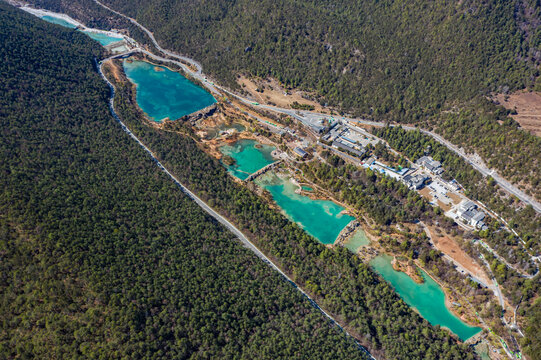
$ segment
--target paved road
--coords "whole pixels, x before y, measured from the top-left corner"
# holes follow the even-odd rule
[[[518,269],[512,265],[506,260],[502,257],[484,241],[479,239],[478,242],[487,250],[501,262],[506,266],[519,274],[519,276],[523,277],[524,278],[531,279],[535,277],[539,271],[538,267],[533,275],[532,275],[525,273],[521,270]]]
[[[154,46],[161,52],[169,56],[174,57],[188,63],[192,65],[197,69],[197,73],[201,74],[202,70],[202,67],[199,62],[184,56],[176,54],[167,50],[162,48],[158,43],[155,38],[152,32],[140,24],[134,19],[119,12],[111,8],[97,0],[94,0],[97,4],[118,15],[122,17],[127,19],[146,33],[152,41]]]
[[[499,175],[495,170],[486,168],[485,166],[474,161],[457,147],[439,135],[427,130],[419,129],[422,132],[430,136],[466,160],[472,166],[481,173],[486,176],[491,176],[503,189],[512,194],[527,204],[530,204],[539,213],[541,213],[541,204],[531,197],[527,195],[522,191]],[[245,98],[233,93],[219,85],[208,83],[202,72],[202,67],[200,63],[188,57],[176,54],[161,47],[156,40],[153,33],[139,23],[134,19],[123,14],[103,4],[97,0],[93,0],[99,5],[118,15],[127,19],[146,33],[149,37],[156,48],[164,54],[178,59],[193,66],[198,70],[195,73],[183,65],[184,69],[203,82],[205,86],[212,90],[215,87],[235,97],[244,103],[253,106],[254,101],[250,99]],[[304,123],[324,119],[330,115],[309,111],[300,111],[267,105],[258,105],[258,107],[288,115]],[[362,119],[355,119],[342,117],[343,121],[381,127],[387,125],[386,123],[378,122]],[[401,126],[407,130],[414,130],[418,128],[407,126]],[[163,62],[170,59],[162,59]]]
[[[495,170],[486,168],[485,166],[474,161],[457,147],[439,135],[427,130],[419,129],[422,132],[430,136],[466,160],[472,166],[481,173],[486,176],[490,176],[506,191],[514,195],[526,204],[530,204],[539,213],[541,213],[541,204],[499,175]],[[183,65],[184,69],[204,83],[205,86],[212,90],[215,87],[235,97],[244,103],[253,106],[254,101],[240,96],[218,85],[207,82],[205,77],[202,72],[202,66],[196,61],[188,57],[176,54],[161,47],[149,30],[140,24],[134,19],[114,10],[98,1],[99,0],[93,0],[99,5],[120,16],[124,17],[137,26],[147,34],[156,48],[160,51],[168,56],[176,58],[192,65],[198,70],[195,73]],[[306,124],[307,122],[321,120],[329,117],[329,115],[310,111],[300,111],[267,105],[258,105],[258,107],[288,115]],[[372,121],[364,119],[355,119],[342,117],[343,120],[353,123],[361,123],[367,125],[382,127],[388,125],[385,123]],[[407,130],[414,130],[418,128],[407,126],[401,126]]]
[[[314,307],[320,311],[334,324],[339,327],[342,331],[353,339],[361,351],[362,351],[372,359],[376,359],[361,345],[329,314],[324,310],[300,287],[262,252],[236,227],[230,222],[213,209],[185,186],[161,163],[153,152],[125,125],[117,114],[114,108],[115,87],[107,78],[104,74],[102,68],[104,61],[115,58],[121,55],[115,55],[101,62],[98,68],[100,76],[106,81],[111,91],[111,96],[109,102],[109,106],[111,113],[125,132],[141,146],[145,150],[160,169],[162,171],[168,175],[181,190],[183,192],[206,212],[233,233],[242,243],[245,246],[280,274],[288,281],[303,295],[307,298]]]

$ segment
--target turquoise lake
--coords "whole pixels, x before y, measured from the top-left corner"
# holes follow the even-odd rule
[[[205,90],[191,82],[180,74],[163,67],[159,67],[143,61],[124,61],[124,69],[129,79],[137,85],[137,101],[140,107],[153,121],[160,121],[165,118],[176,119],[204,108],[214,103],[215,99]],[[294,192],[299,188],[287,178],[282,178],[271,172],[258,178],[255,182],[270,192],[273,198],[289,219],[297,223],[306,231],[324,244],[333,244],[341,230],[354,218],[348,215],[340,214],[345,208],[330,201],[322,200],[314,200]],[[407,275],[392,268],[391,256],[381,255],[372,260],[370,264],[385,280],[389,282],[406,303],[418,310],[422,317],[434,325],[439,325],[447,328],[457,335],[463,341],[480,332],[480,328],[467,325],[449,311],[445,305],[445,296],[441,287],[424,272],[421,272],[425,282],[419,285]],[[241,140],[233,145],[220,148],[221,152],[235,159],[236,165],[226,166],[229,172],[244,181],[250,174],[275,161],[272,157],[273,146],[262,145],[259,149],[255,140]],[[345,247],[356,253],[361,246],[366,245],[370,242],[362,230],[358,230],[356,234],[345,243]],[[83,32],[104,46],[123,39],[119,37],[112,37],[102,33]],[[76,29],[75,25],[62,19],[51,16],[42,16],[43,20],[69,28]],[[224,129],[216,129],[217,133]]]
[[[88,31],[81,31],[86,34],[93,39],[97,41],[103,46],[109,45],[109,44],[123,40],[123,38],[121,37],[114,37],[104,34],[105,33],[100,33]]]
[[[355,253],[357,252],[359,248],[363,246],[368,245],[370,241],[369,240],[365,233],[362,229],[358,229],[353,236],[348,239],[344,244],[345,247],[351,251]]]
[[[271,154],[275,147],[270,145],[260,144],[254,140],[244,139],[236,142],[232,145],[227,145],[220,147],[220,152],[235,159],[236,163],[232,165],[224,165],[231,174],[242,180],[244,180],[251,174],[276,161]]]
[[[42,19],[48,22],[59,25],[69,28],[75,29],[77,26],[63,19],[51,16],[45,15],[47,16],[43,16]]]
[[[481,331],[480,327],[473,327],[466,324],[453,314],[447,308],[445,304],[445,295],[440,286],[423,271],[421,270],[425,282],[422,285],[417,283],[405,273],[394,270],[391,263],[392,257],[385,255],[380,255],[373,259],[370,263],[377,273],[379,273],[385,280],[389,282],[396,291],[407,304],[418,310],[421,316],[433,325],[439,325],[447,328],[464,341]]]
[[[105,46],[118,41],[122,40],[122,37],[114,37],[107,35],[103,33],[99,33],[90,31],[81,31],[93,39],[99,42],[101,45]],[[63,19],[47,15],[42,17],[42,19],[48,22],[63,26],[68,28],[75,29],[77,28],[77,26]]]
[[[144,61],[132,60],[125,60],[123,63],[124,70],[127,76],[137,87],[136,97],[138,105],[153,121],[159,122],[166,118],[175,120],[211,105],[216,102],[213,96],[202,88],[196,85],[179,73],[170,70],[164,67],[157,66]]]
[[[333,244],[343,228],[355,218],[341,213],[345,208],[331,201],[325,200],[313,200],[308,197],[296,193],[298,186],[292,183],[289,178],[283,178],[278,176],[272,171],[261,176],[255,180],[257,184],[270,192],[274,200],[284,212],[288,218],[301,226],[304,230],[324,244]]]

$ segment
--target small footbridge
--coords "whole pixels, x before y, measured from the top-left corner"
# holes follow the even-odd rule
[[[273,169],[279,165],[283,160],[279,160],[262,168],[256,172],[251,174],[251,175],[243,181],[248,182],[252,181],[261,175],[267,172],[268,171]]]

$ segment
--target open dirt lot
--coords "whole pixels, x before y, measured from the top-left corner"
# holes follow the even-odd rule
[[[537,92],[518,92],[510,95],[498,94],[495,98],[499,103],[507,109],[518,111],[516,115],[511,115],[511,117],[519,123],[522,128],[538,136],[541,136],[541,93]]]
[[[436,232],[434,227],[429,227],[436,248],[452,258],[463,267],[473,273],[477,277],[482,280],[487,284],[491,283],[481,266],[478,264],[463,250],[459,246],[448,234]]]
[[[308,100],[302,97],[303,92],[295,90],[290,91],[288,96],[285,94],[286,90],[282,88],[278,82],[274,79],[266,80],[251,80],[241,76],[237,81],[242,87],[246,91],[255,98],[257,102],[264,104],[273,104],[280,107],[289,108],[292,103],[296,101],[300,104],[308,104],[314,106],[315,110],[319,111],[323,110],[320,104],[314,101]],[[263,92],[256,91],[258,88],[263,90]]]

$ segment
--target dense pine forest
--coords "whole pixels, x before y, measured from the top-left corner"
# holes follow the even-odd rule
[[[364,358],[353,342],[329,322],[287,283],[248,251],[230,234],[185,197],[117,125],[107,111],[108,90],[97,75],[92,60],[103,55],[100,47],[79,33],[43,23],[0,3],[0,75],[6,86],[0,87],[1,155],[0,248],[0,356],[52,358],[83,357],[174,358]],[[236,74],[277,78],[286,86],[310,90],[318,100],[355,114],[380,120],[415,123],[440,131],[456,143],[477,151],[511,180],[527,184],[535,194],[541,179],[537,169],[541,142],[520,130],[503,111],[483,98],[490,93],[536,86],[540,32],[529,21],[539,16],[538,2],[463,1],[459,3],[415,1],[405,4],[387,1],[352,2],[268,1],[143,1],[107,0],[107,4],[137,18],[154,32],[163,45],[201,60],[204,70],[234,88]],[[179,122],[174,129],[186,133],[163,132],[145,125],[133,100],[133,87],[118,82],[117,108],[128,125],[187,186],[234,222],[373,353],[387,359],[468,359],[474,356],[443,329],[432,327],[408,307],[372,270],[344,249],[327,249],[246,188],[237,185],[218,162],[204,153]],[[363,172],[355,174],[367,193],[353,200],[382,224],[435,216],[425,202],[393,183]],[[469,187],[471,195],[489,203],[491,188],[483,188],[485,181],[450,154],[416,132],[384,129],[379,133],[412,159],[421,151],[411,144],[433,145],[440,159]],[[63,1],[35,0],[41,6],[68,12],[97,27],[127,27],[140,40],[143,34],[88,0]],[[539,219],[528,208],[509,217],[531,248],[539,248]],[[539,313],[532,312],[524,341],[527,353],[536,355]],[[504,248],[516,245],[502,233],[492,239]],[[344,174],[351,169],[340,166],[318,170]],[[494,205],[507,212],[509,206],[496,197]],[[389,195],[376,202],[373,197],[391,188]],[[480,136],[471,142],[470,127]]]
[[[94,56],[100,56],[101,47],[83,34],[46,23],[0,2],[0,117],[1,121],[0,150],[0,352],[1,359],[143,358],[150,359],[191,358],[328,358],[364,359],[354,342],[335,327],[285,280],[241,245],[233,236],[186,197],[133,140],[126,135],[110,115],[107,107],[108,89],[93,67]]]
[[[191,56],[202,63],[205,70],[227,86],[237,88],[236,74],[259,78],[275,77],[286,87],[299,88],[310,92],[321,102],[353,114],[378,120],[417,124],[434,129],[456,144],[478,153],[504,176],[541,200],[541,176],[539,172],[541,139],[517,129],[517,123],[507,117],[507,112],[485,99],[493,93],[505,93],[524,88],[541,90],[539,67],[541,59],[541,5],[536,0],[442,1],[317,1],[267,0],[255,2],[247,0],[225,1],[105,0],[107,4],[135,18],[151,30],[165,47]],[[104,21],[104,12],[91,0],[62,1],[32,0],[38,5],[70,12],[90,23],[112,26],[118,25],[118,19],[110,14],[108,23]],[[88,14],[83,8],[93,9]]]
[[[192,133],[191,127],[180,122],[168,123],[166,127],[174,132],[158,130],[147,125],[143,114],[136,105],[134,98],[135,87],[124,78],[122,82],[116,84],[118,91],[117,110],[133,132],[146,143],[178,178],[212,206],[230,219],[253,239],[255,243],[326,309],[347,324],[347,329],[376,354],[391,359],[453,358],[459,359],[473,357],[463,345],[457,345],[446,330],[432,327],[400,299],[387,283],[374,273],[371,268],[344,248],[328,249],[279,212],[271,207],[261,198],[233,180],[219,161],[207,155],[191,137]]]

